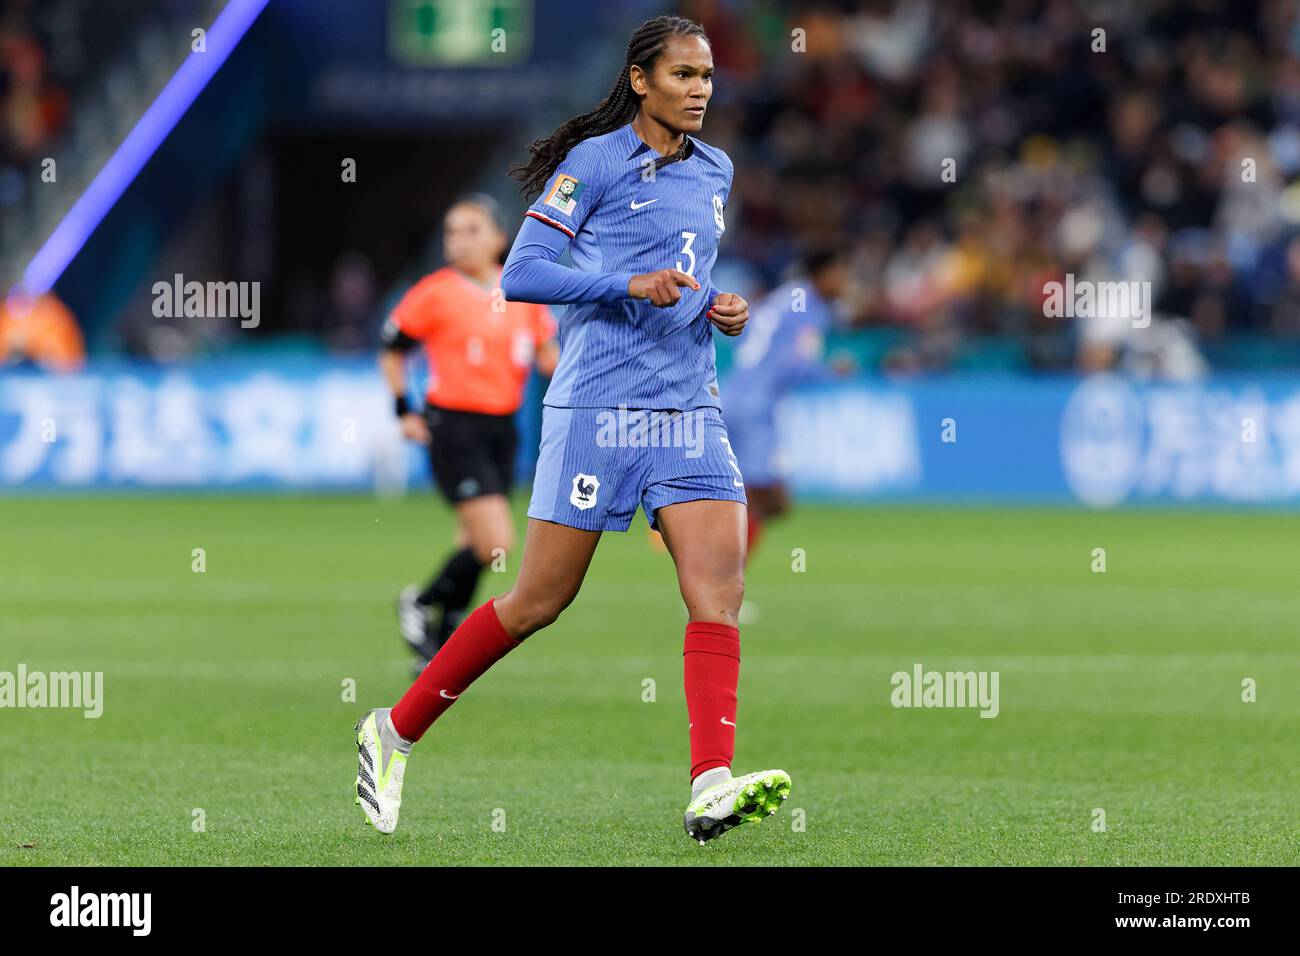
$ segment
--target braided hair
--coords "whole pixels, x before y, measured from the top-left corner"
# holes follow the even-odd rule
[[[629,69],[634,63],[649,74],[670,39],[682,36],[698,36],[707,40],[704,29],[692,20],[666,14],[647,20],[638,27],[629,40],[624,67],[610,92],[602,102],[591,110],[565,122],[549,137],[536,140],[528,146],[532,159],[509,169],[510,175],[522,182],[521,191],[529,201],[540,194],[556,169],[575,145],[588,138],[613,131],[632,121],[639,109],[640,99],[631,86]],[[689,140],[684,137],[682,147],[677,153],[655,160],[655,169],[687,157]]]

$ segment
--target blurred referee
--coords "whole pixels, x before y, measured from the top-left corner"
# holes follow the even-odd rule
[[[401,300],[384,326],[380,366],[392,393],[404,437],[428,446],[434,481],[455,509],[458,527],[451,555],[423,589],[410,584],[397,599],[400,632],[423,662],[430,660],[456,627],[470,603],[483,567],[513,549],[514,533],[509,504],[517,444],[515,418],[533,364],[544,376],[552,375],[558,359],[554,321],[546,305],[506,301],[500,289],[501,260],[508,243],[499,206],[489,195],[472,193],[455,201],[443,222],[444,256],[448,265],[423,278]],[[408,406],[405,354],[422,341],[431,371],[424,414]]]

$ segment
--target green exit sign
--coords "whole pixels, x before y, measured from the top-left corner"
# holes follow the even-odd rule
[[[525,57],[532,47],[533,0],[390,0],[390,53],[394,60],[412,66],[436,66],[512,64]]]

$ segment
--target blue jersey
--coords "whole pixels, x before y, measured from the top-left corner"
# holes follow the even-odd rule
[[[831,309],[807,279],[795,279],[778,286],[753,309],[751,319],[733,354],[734,361],[726,381],[729,418],[750,412],[764,414],[770,411],[781,394],[798,383],[820,378],[828,374],[824,361],[825,333],[831,323]]]
[[[568,234],[573,267],[582,272],[618,274],[623,291],[630,276],[673,267],[694,277],[702,288],[680,287],[680,302],[666,308],[616,294],[612,301],[572,302],[559,319],[560,362],[545,397],[545,404],[560,407],[618,407],[677,410],[720,405],[711,325],[705,315],[717,291],[709,281],[724,228],[724,212],[732,185],[733,165],[726,153],[689,136],[694,151],[684,160],[652,169],[659,154],[645,144],[629,123],[616,130],[584,140],[572,148],[526,214]]]

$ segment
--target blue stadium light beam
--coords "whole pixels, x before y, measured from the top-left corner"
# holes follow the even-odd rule
[[[87,241],[193,104],[271,0],[230,0],[206,33],[206,53],[191,52],[81,196],[56,227],[24,271],[22,286],[29,295],[38,296],[49,291],[76,257]]]

